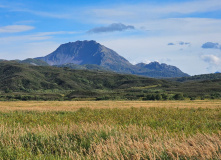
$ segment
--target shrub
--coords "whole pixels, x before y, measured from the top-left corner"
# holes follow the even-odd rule
[[[176,100],[184,100],[184,98],[183,94],[179,93],[177,94],[175,94],[173,98]]]

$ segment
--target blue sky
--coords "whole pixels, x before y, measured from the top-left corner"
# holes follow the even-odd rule
[[[221,4],[220,0],[141,0],[86,0],[82,1],[76,0],[67,0],[63,1],[59,0],[0,0],[0,59],[23,59],[44,56],[55,50],[60,44],[82,40],[94,40],[114,50],[134,64],[142,62],[148,63],[152,61],[156,61],[179,67],[183,71],[192,75],[208,73],[213,73],[221,70]]]

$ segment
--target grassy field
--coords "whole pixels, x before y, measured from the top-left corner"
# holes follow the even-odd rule
[[[53,102],[22,102],[0,102],[0,159],[220,159],[221,155],[221,101],[129,101],[97,101]]]
[[[28,111],[75,111],[81,108],[99,109],[116,108],[132,108],[130,107],[139,108],[141,107],[146,108],[153,108],[151,107],[160,108],[213,108],[221,108],[221,100],[196,100],[194,101],[0,101],[0,111],[17,111],[21,110]]]

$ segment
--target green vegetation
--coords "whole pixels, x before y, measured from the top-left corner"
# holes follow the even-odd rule
[[[221,127],[221,109],[204,109],[200,108],[196,109],[160,108],[153,108],[105,109],[98,109],[94,110],[87,108],[83,108],[73,112],[42,112],[26,111],[0,112],[0,159],[111,159],[151,159],[154,157],[158,159],[173,159],[178,156],[181,159],[217,159],[221,153],[220,147],[221,143],[220,139],[221,137],[220,131]]]
[[[15,125],[25,126],[27,125],[31,126],[46,125],[53,125],[57,124],[62,125],[69,125],[72,123],[78,124],[81,123],[98,123],[119,126],[126,126],[130,125],[147,126],[151,127],[153,129],[158,129],[160,128],[165,129],[169,132],[176,132],[188,134],[191,134],[199,132],[204,133],[212,133],[216,132],[221,129],[221,109],[201,109],[203,108],[195,109],[184,109],[172,108],[168,109],[164,108],[152,108],[146,109],[146,108],[114,109],[98,109],[94,110],[87,108],[82,108],[75,112],[34,112],[30,111],[24,112],[15,111],[15,112],[4,113],[0,113],[0,124]]]
[[[169,80],[181,82],[194,81],[205,81],[212,80],[221,79],[221,73],[216,73],[212,74],[207,74],[197,75],[189,77],[173,78],[172,78]]]
[[[26,64],[21,64],[14,61],[8,62],[2,61],[4,62],[0,62],[0,100],[75,100],[180,100],[189,99],[193,100],[198,99],[221,99],[221,79],[218,80],[219,74],[213,74],[208,76],[210,80],[205,80],[205,75],[202,76],[202,82],[199,77],[195,80],[183,82],[179,82],[180,80],[175,81],[174,79],[170,80],[166,80],[149,78],[123,74],[118,74],[113,72],[101,71],[76,70],[65,67],[63,68],[48,66],[37,66]],[[95,66],[87,66],[92,68]],[[214,75],[214,80],[211,79]]]

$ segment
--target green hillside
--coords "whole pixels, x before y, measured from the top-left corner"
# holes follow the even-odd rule
[[[36,90],[43,89],[43,90],[50,89],[69,90],[67,89],[76,90],[81,90],[104,89],[109,89],[126,88],[127,86],[131,87],[136,86],[143,86],[151,84],[151,85],[156,84],[162,84],[162,81],[148,78],[139,77],[131,75],[123,75],[115,73],[98,71],[96,72],[85,70],[75,70],[67,68],[62,68],[47,66],[37,66],[21,64],[14,62],[2,62],[0,65],[0,90],[5,90],[3,89],[8,88],[13,91],[18,91],[26,89],[32,90]]]
[[[169,80],[181,82],[194,81],[201,81],[210,80],[221,79],[221,73],[216,73],[212,74],[206,74],[198,75],[187,77],[176,78],[172,78]]]
[[[23,64],[13,61],[2,61],[0,64],[0,100],[109,100],[171,100],[194,99],[217,99],[221,98],[221,79],[217,79],[218,73],[214,79],[210,78],[212,80],[203,80],[180,82],[177,80],[162,80],[132,75],[113,73],[115,72],[99,71],[90,71],[86,69],[80,70],[71,69],[66,67],[38,66],[27,64]],[[194,77],[190,77],[189,79],[194,79]]]
[[[166,82],[149,78],[139,77],[131,75],[123,75],[115,73],[109,72],[97,71],[79,70],[75,70],[67,68],[62,68],[47,66],[37,66],[25,64],[21,64],[16,62],[9,62],[5,61],[0,63],[0,91],[7,94],[11,93],[18,93],[24,95],[32,95],[45,94],[47,93],[60,95],[66,93],[70,96],[76,95],[76,97],[93,97],[101,94],[102,95],[112,93],[118,90],[122,90],[133,87],[140,86],[156,85],[160,85]]]

